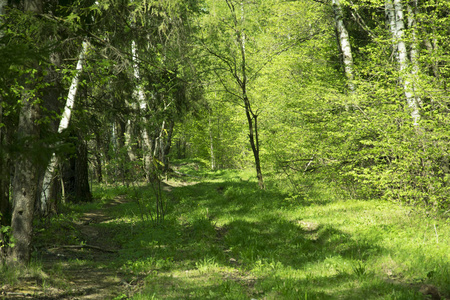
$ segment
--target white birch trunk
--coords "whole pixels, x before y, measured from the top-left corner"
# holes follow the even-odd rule
[[[149,136],[146,127],[148,123],[147,119],[145,116],[147,109],[147,105],[144,92],[143,87],[140,83],[140,73],[139,69],[138,60],[137,46],[134,40],[132,42],[132,56],[133,62],[134,76],[138,83],[136,94],[139,106],[142,121],[142,125],[140,131],[141,137],[143,142],[142,144],[144,160],[144,168],[147,175],[147,180],[150,180],[150,171],[152,167],[151,144]]]
[[[411,81],[411,75],[408,70],[408,55],[404,38],[404,21],[403,6],[400,0],[390,0],[386,0],[386,12],[389,18],[395,18],[393,19],[389,19],[389,23],[391,27],[391,31],[393,34],[394,45],[397,47],[396,56],[398,64],[399,64],[401,80],[408,106],[411,111],[411,116],[413,120],[413,125],[417,126],[420,119],[418,104],[413,93],[413,85]]]
[[[87,41],[83,41],[76,68],[76,73],[72,80],[65,106],[60,123],[58,127],[58,133],[60,133],[68,127],[70,120],[75,101],[75,98],[78,86],[79,80],[79,76],[82,70],[88,45]],[[50,193],[50,189],[51,183],[55,173],[55,169],[58,163],[58,159],[54,152],[46,169],[43,180],[41,195],[41,210],[44,215],[48,213],[48,204]]]
[[[348,32],[344,24],[343,19],[343,15],[341,5],[339,0],[332,0],[332,4],[334,12],[335,21],[335,25],[337,30],[339,42],[343,57],[344,71],[348,81],[348,87],[352,93],[355,91],[354,80],[353,60],[352,53]]]

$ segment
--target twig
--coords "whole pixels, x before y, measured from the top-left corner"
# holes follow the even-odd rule
[[[436,224],[434,224],[434,228],[436,236],[436,240],[437,244],[439,244],[438,233],[437,234]]]
[[[54,248],[61,248],[78,249],[84,249],[82,248],[92,249],[104,252],[112,253],[116,253],[118,251],[116,250],[105,249],[97,246],[89,245],[61,245]]]
[[[181,176],[193,177],[199,179],[201,179],[201,177],[196,176],[187,174],[177,171],[173,170],[173,172]]]
[[[308,169],[311,164],[314,160],[315,156],[315,154],[314,154],[306,166],[303,172],[305,173]]]

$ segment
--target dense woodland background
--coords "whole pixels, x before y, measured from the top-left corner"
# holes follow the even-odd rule
[[[450,2],[439,0],[344,0],[251,0],[149,0],[145,1],[111,0],[87,1],[1,0],[0,5],[0,221],[0,248],[3,260],[24,263],[29,262],[33,219],[56,213],[61,202],[83,202],[92,200],[90,181],[128,185],[142,181],[158,182],[172,172],[171,159],[196,157],[209,160],[211,169],[253,167],[261,190],[279,187],[298,195],[308,189],[303,180],[308,177],[322,180],[348,197],[363,199],[378,198],[430,209],[448,215],[450,179],[449,139],[450,135],[448,86],[449,70]]]

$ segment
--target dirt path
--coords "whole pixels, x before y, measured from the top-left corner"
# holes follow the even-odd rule
[[[95,226],[98,224],[110,222],[111,218],[105,212],[108,207],[119,205],[129,201],[124,197],[119,197],[101,209],[84,213],[80,220],[69,225],[70,230],[61,230],[61,234],[69,234],[68,231],[75,232],[84,243],[80,245],[60,245],[56,244],[48,247],[37,249],[38,261],[42,261],[42,271],[35,274],[30,274],[20,279],[20,284],[9,285],[0,283],[0,299],[113,299],[125,299],[138,289],[138,281],[131,279],[117,270],[111,268],[108,263],[116,256],[121,245],[113,243],[113,232],[106,226]],[[55,237],[54,241],[64,240],[64,237]]]

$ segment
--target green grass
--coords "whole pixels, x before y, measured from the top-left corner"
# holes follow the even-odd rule
[[[365,201],[343,199],[323,182],[308,185],[300,196],[283,192],[273,183],[268,182],[269,189],[260,191],[250,171],[206,171],[202,162],[190,161],[180,167],[180,172],[194,176],[170,181],[175,185],[170,193],[166,192],[167,214],[164,224],[156,225],[143,215],[152,213],[152,190],[146,185],[128,189],[121,187],[97,187],[94,191],[98,204],[72,207],[74,217],[84,211],[97,208],[120,195],[135,199],[127,203],[105,208],[115,221],[95,225],[115,232],[113,242],[123,245],[118,254],[111,258],[109,265],[129,277],[129,281],[140,281],[140,288],[131,299],[391,299],[427,299],[418,290],[425,285],[435,286],[443,296],[450,297],[450,219],[428,216],[423,212],[411,208],[377,200]],[[60,217],[60,227],[67,222],[67,217]]]
[[[323,187],[317,187],[300,197],[293,197],[274,189],[260,191],[253,179],[249,179],[248,172],[227,171],[207,172],[190,170],[190,174],[203,178],[199,183],[173,188],[168,216],[163,226],[153,227],[139,220],[137,207],[127,207],[127,218],[121,226],[132,224],[133,230],[123,229],[123,235],[116,236],[125,245],[120,254],[120,266],[124,271],[145,275],[145,286],[134,299],[313,299],[425,299],[418,291],[423,284],[435,285],[442,295],[450,295],[450,225],[448,220],[430,218],[410,208],[380,201],[336,200],[325,192]]]

